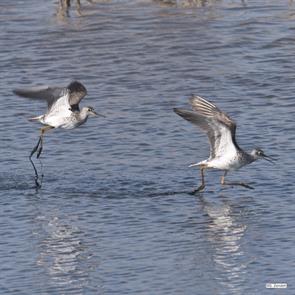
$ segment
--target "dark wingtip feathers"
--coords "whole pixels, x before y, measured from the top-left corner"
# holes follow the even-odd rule
[[[12,92],[16,95],[21,96],[21,92],[22,93],[20,89],[13,89]]]
[[[173,108],[173,111],[180,116],[181,116],[182,112],[183,114],[182,109],[178,108],[177,108]]]
[[[192,114],[192,112],[188,110],[184,109],[177,108],[173,108],[173,111],[178,115],[183,118],[187,120],[189,120],[188,117],[190,117]]]
[[[85,93],[85,95],[87,94],[87,90],[86,89],[82,83],[78,81],[72,81],[67,87],[70,91],[72,93]]]
[[[24,89],[13,89],[12,92],[16,95],[22,97],[31,98],[30,94]]]

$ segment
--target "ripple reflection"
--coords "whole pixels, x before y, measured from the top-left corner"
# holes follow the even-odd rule
[[[36,235],[41,237],[39,244],[39,255],[37,259],[37,265],[45,270],[49,277],[47,282],[44,283],[50,291],[62,292],[67,291],[67,294],[72,294],[71,292],[78,294],[84,294],[84,287],[90,288],[89,283],[91,274],[96,268],[93,262],[92,255],[84,241],[83,232],[69,220],[54,215],[47,218],[44,216],[39,216],[35,219],[38,221],[40,226]]]
[[[204,211],[209,218],[209,222],[207,224],[207,239],[210,245],[213,250],[212,259],[214,263],[216,271],[216,279],[226,288],[225,290],[230,291],[234,294],[241,294],[242,290],[242,287],[246,281],[247,273],[247,267],[248,263],[243,250],[243,238],[247,229],[247,225],[240,221],[241,211],[235,213],[235,207],[228,202],[228,198],[220,194],[218,197],[219,202],[208,201],[202,196],[199,197]]]

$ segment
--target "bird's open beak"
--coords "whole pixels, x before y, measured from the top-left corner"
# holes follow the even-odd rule
[[[275,163],[275,159],[272,157],[268,156],[264,154],[262,156],[263,159],[272,163]]]
[[[100,116],[105,118],[105,116],[101,114],[94,112],[96,111],[91,111],[91,114],[94,116]]]

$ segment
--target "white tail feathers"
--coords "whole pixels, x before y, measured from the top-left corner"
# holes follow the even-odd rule
[[[28,121],[41,121],[42,120],[44,115],[40,115],[40,116],[29,118],[28,117]]]
[[[205,165],[203,166],[207,166],[207,161],[209,160],[205,160],[203,161],[189,165],[189,167],[201,166]]]
[[[187,167],[191,167],[198,166],[201,164],[199,163],[193,163],[195,164],[191,164]]]

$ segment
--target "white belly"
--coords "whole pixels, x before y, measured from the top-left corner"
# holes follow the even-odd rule
[[[236,156],[233,157],[232,155],[225,155],[225,156],[218,158],[216,158],[212,160],[208,163],[208,167],[222,170],[236,170],[242,167],[243,166],[238,157]]]
[[[73,116],[65,117],[56,116],[52,115],[52,116],[50,115],[45,117],[42,123],[49,125],[55,128],[60,128],[71,129],[76,127],[76,121]]]

